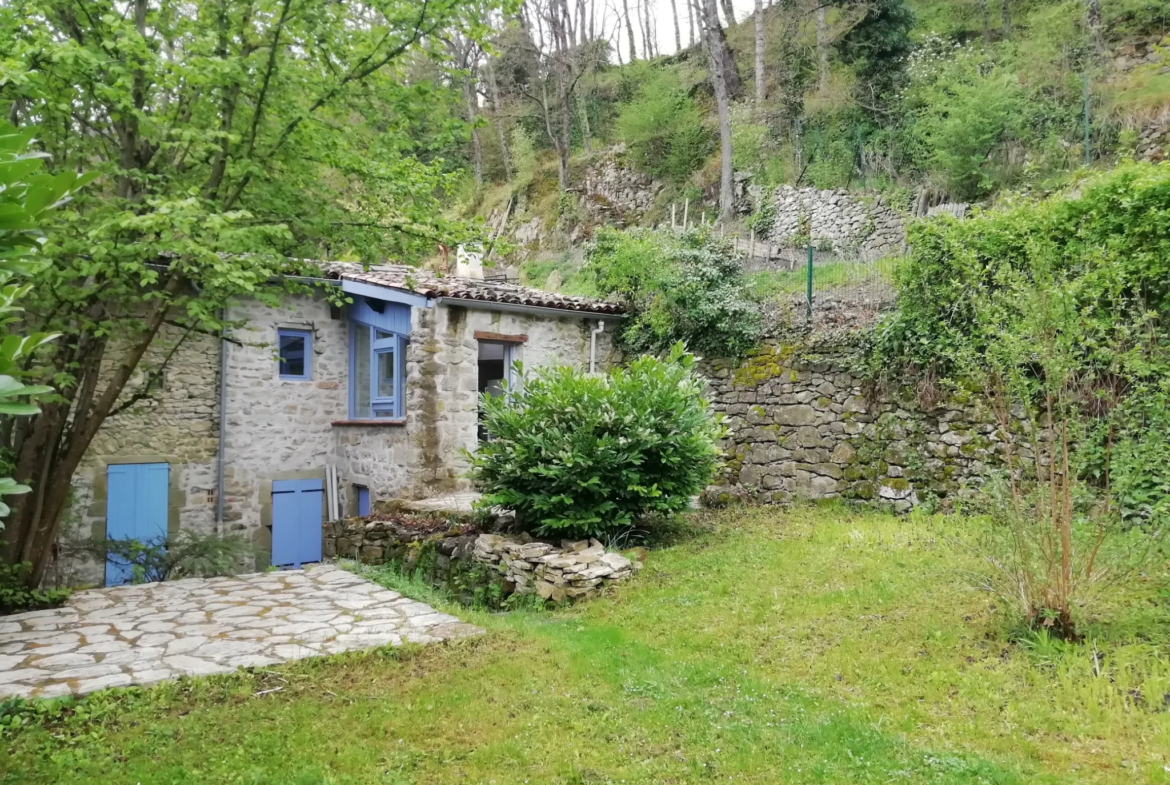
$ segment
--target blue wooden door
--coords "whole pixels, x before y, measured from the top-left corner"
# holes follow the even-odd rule
[[[164,543],[167,535],[169,472],[169,465],[165,463],[109,465],[107,469],[107,502],[106,535],[108,539],[133,539],[145,543]],[[107,559],[105,573],[106,585],[118,585],[128,582],[132,575],[130,563],[110,555]]]
[[[285,480],[273,482],[272,505],[272,565],[298,567],[305,563],[320,561],[322,556],[323,481],[316,480]]]

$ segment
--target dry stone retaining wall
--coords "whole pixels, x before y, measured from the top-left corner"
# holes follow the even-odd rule
[[[578,598],[599,592],[605,585],[628,577],[641,566],[641,562],[632,562],[619,554],[606,551],[597,540],[563,541],[560,548],[544,542],[521,542],[497,535],[483,534],[476,539],[473,555],[476,560],[493,566],[519,594],[535,593],[541,598],[558,602],[571,598]]]
[[[435,585],[468,592],[492,582],[500,583],[501,595],[534,594],[543,599],[558,602],[597,594],[610,584],[632,575],[642,565],[614,552],[607,552],[597,540],[562,541],[559,546],[535,540],[523,534],[512,537],[495,534],[481,534],[471,529],[406,525],[398,521],[353,518],[325,525],[324,556],[355,558],[370,565],[398,561],[409,571],[422,568]],[[433,547],[433,559],[428,553]]]
[[[911,390],[869,395],[863,380],[850,370],[855,355],[847,348],[811,351],[796,344],[768,343],[742,363],[706,362],[714,408],[723,414],[728,431],[722,444],[726,461],[715,484],[704,494],[708,502],[723,503],[742,496],[766,502],[784,502],[799,498],[847,498],[888,502],[903,512],[927,497],[951,499],[967,480],[980,477],[990,467],[1001,463],[1007,445],[991,411],[974,395],[955,395],[928,408],[921,405]]]
[[[797,238],[803,242],[806,236],[816,246],[828,245],[831,251],[859,254],[870,260],[903,253],[906,243],[904,218],[879,196],[862,199],[843,190],[822,190],[784,185],[772,192],[774,218],[766,240],[784,243]]]

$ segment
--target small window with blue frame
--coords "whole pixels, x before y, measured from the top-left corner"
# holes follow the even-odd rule
[[[307,330],[280,328],[278,332],[278,371],[281,380],[304,381],[311,379],[311,333]]]

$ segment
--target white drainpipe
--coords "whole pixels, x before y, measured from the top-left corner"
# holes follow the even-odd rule
[[[599,320],[596,328],[591,331],[590,357],[589,366],[589,373],[592,374],[596,372],[596,356],[597,336],[604,331],[604,320]]]

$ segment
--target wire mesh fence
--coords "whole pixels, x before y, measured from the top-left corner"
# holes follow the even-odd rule
[[[734,242],[744,272],[755,293],[774,312],[781,313],[788,322],[801,322],[811,328],[860,327],[871,322],[883,311],[892,306],[894,299],[894,276],[902,258],[895,256],[874,258],[856,250],[848,249],[786,246],[736,238]]]

